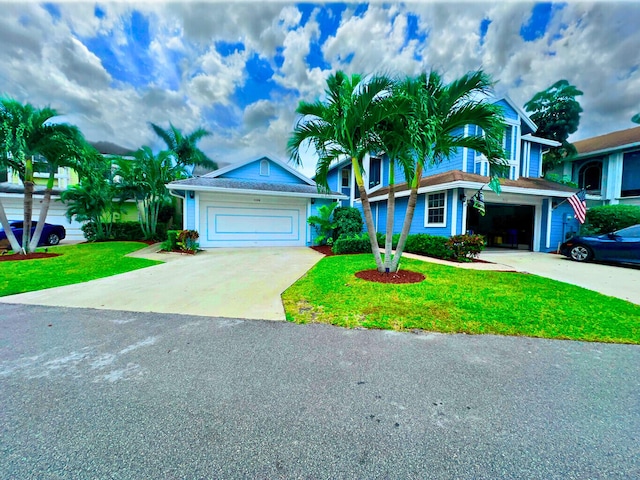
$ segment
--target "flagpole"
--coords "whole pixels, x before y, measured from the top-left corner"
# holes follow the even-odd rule
[[[553,206],[552,211],[559,207],[560,206],[564,203],[568,201],[570,197],[567,198],[558,204],[554,207]],[[579,193],[584,190],[586,194],[586,190],[583,188],[571,196],[576,195]]]

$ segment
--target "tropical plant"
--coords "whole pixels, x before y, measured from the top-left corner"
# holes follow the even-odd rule
[[[386,99],[391,94],[392,80],[384,76],[374,76],[367,80],[357,73],[350,76],[339,70],[327,79],[326,100],[313,102],[300,101],[296,112],[301,116],[288,142],[288,150],[292,161],[297,165],[301,164],[301,148],[313,146],[318,156],[315,179],[320,190],[328,191],[327,176],[330,168],[334,162],[347,158],[351,160],[355,179],[359,192],[371,247],[378,270],[383,271],[382,259],[378,248],[375,228],[370,204],[364,182],[363,160],[368,153],[380,151],[381,145],[378,133],[380,123],[400,113],[390,108]]]
[[[153,123],[149,123],[154,131],[167,145],[167,149],[174,154],[176,163],[180,167],[184,167],[194,165],[204,166],[213,169],[218,169],[217,163],[206,156],[197,146],[198,141],[204,137],[211,135],[211,132],[201,128],[197,129],[189,135],[185,135],[171,123],[168,129],[164,129]]]
[[[504,119],[501,107],[485,100],[486,95],[491,92],[492,82],[489,76],[481,71],[470,72],[448,84],[444,83],[439,73],[433,71],[414,78],[407,78],[395,94],[405,96],[411,103],[411,113],[406,127],[415,163],[414,174],[407,180],[410,188],[410,194],[401,233],[390,268],[391,273],[397,271],[414,215],[420,182],[425,165],[439,163],[448,158],[460,148],[468,148],[483,154],[491,165],[498,168],[505,163],[502,142],[504,131]],[[484,135],[464,135],[466,125],[475,125],[483,131]]]
[[[70,221],[74,218],[80,222],[87,222],[86,225],[91,225],[90,234],[85,236],[88,240],[97,241],[112,238],[112,228],[116,213],[121,213],[123,200],[119,198],[119,193],[114,181],[114,175],[111,160],[105,158],[94,149],[87,152],[85,168],[81,172],[81,178],[79,184],[70,186],[61,194],[61,198],[67,206],[66,216]]]
[[[361,234],[363,226],[363,222],[360,210],[354,207],[337,207],[333,213],[333,218],[335,222],[335,227],[333,231],[333,240],[335,240],[342,236],[357,235]]]
[[[584,94],[566,80],[559,80],[544,91],[536,93],[532,99],[525,103],[524,107],[527,112],[532,112],[530,118],[539,127],[535,134],[540,137],[558,141],[562,145],[550,149],[543,157],[543,169],[545,173],[561,163],[564,159],[577,153],[574,145],[567,141],[568,137],[578,129],[582,109],[576,97]]]
[[[318,234],[315,239],[318,245],[331,244],[333,243],[333,231],[336,227],[336,223],[332,216],[334,211],[338,205],[338,203],[332,203],[332,204],[320,206],[317,210],[318,215],[310,216],[307,220],[308,224],[316,228]]]
[[[156,156],[148,146],[144,146],[134,154],[134,159],[120,158],[115,160],[117,167],[115,174],[119,177],[116,185],[121,199],[134,199],[138,208],[139,220],[145,239],[154,239],[157,235],[158,217],[162,206],[171,201],[165,184],[185,176],[184,166],[175,162],[173,152],[167,151],[161,151]]]

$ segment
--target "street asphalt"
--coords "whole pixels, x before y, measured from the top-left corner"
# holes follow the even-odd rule
[[[163,314],[9,304],[0,304],[0,479],[120,479],[271,478],[536,479],[640,479],[640,347],[508,337],[403,333],[344,329],[329,326]]]

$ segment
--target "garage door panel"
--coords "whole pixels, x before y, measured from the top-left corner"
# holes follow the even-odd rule
[[[295,230],[294,226],[298,224],[299,213],[297,210],[273,210],[258,212],[248,209],[234,208],[229,208],[223,209],[214,207],[212,214],[214,217],[214,234],[293,234]]]

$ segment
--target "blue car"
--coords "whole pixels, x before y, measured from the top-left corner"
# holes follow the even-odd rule
[[[39,242],[39,246],[46,245],[57,245],[61,240],[65,238],[66,232],[64,227],[60,225],[56,225],[45,223],[43,229]],[[9,223],[10,227],[19,243],[22,243],[23,231],[23,221],[10,221]],[[0,227],[0,242],[3,242],[7,240],[7,235],[1,225]],[[35,220],[32,224],[31,233],[35,232],[37,223]]]
[[[631,263],[640,264],[640,224],[622,229],[612,233],[596,236],[577,236],[570,239],[561,245],[560,252],[564,255],[576,261],[581,262],[592,260]]]

